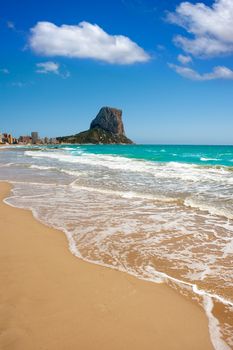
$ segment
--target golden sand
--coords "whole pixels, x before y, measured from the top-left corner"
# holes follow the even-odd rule
[[[87,263],[73,256],[68,249],[67,240],[62,232],[47,227],[35,220],[30,211],[13,208],[4,204],[1,200],[9,194],[10,186],[5,183],[0,183],[0,190],[0,350],[7,350],[106,350],[145,350],[206,350],[213,349],[209,338],[207,318],[201,308],[165,285],[152,283],[139,280],[124,273]]]

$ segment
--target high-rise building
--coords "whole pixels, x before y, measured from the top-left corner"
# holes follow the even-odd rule
[[[38,132],[31,132],[32,142],[32,144],[36,144],[37,143],[39,139]]]

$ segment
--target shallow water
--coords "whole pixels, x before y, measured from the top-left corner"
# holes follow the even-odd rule
[[[27,148],[19,147],[0,150],[0,180],[8,180],[14,184],[13,195],[7,199],[7,203],[19,207],[31,209],[37,218],[54,227],[62,229],[67,235],[73,253],[89,261],[123,270],[138,277],[156,282],[165,281],[185,294],[196,297],[203,306],[209,319],[209,326],[212,341],[216,349],[230,349],[233,345],[233,319],[232,315],[233,303],[233,146],[156,146],[152,145],[108,146],[89,146],[63,145],[58,147],[41,147]]]

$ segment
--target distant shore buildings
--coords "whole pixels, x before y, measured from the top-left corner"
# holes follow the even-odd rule
[[[40,138],[38,132],[33,131],[32,133],[31,131],[31,136],[29,135],[23,135],[18,138],[13,137],[11,134],[5,133],[0,133],[0,144],[4,144],[6,145],[13,144],[24,145],[28,145],[32,144],[34,145],[53,144],[57,144],[60,142],[55,138],[50,138],[46,137],[44,138]]]
[[[0,144],[12,144],[17,143],[17,139],[12,137],[12,135],[7,133],[3,133],[1,134],[0,132]]]

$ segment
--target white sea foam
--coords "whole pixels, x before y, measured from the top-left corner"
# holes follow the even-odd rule
[[[5,146],[0,146],[0,152],[2,149],[6,149],[14,147],[11,145],[3,145]]]
[[[221,168],[206,168],[204,169],[194,164],[179,163],[175,162],[161,163],[157,163],[149,161],[138,160],[117,156],[104,155],[83,153],[79,155],[66,154],[61,152],[25,151],[25,155],[35,158],[48,158],[55,159],[61,162],[65,162],[109,168],[110,169],[131,172],[147,173],[152,175],[157,178],[179,178],[188,181],[196,182],[205,181],[221,182],[233,184],[233,179],[228,170]]]
[[[218,161],[221,159],[217,158],[211,158],[201,157],[200,160],[203,161]]]
[[[219,321],[215,318],[212,312],[213,308],[213,303],[212,298],[207,295],[203,295],[203,305],[207,316],[209,321],[209,329],[211,340],[213,345],[216,350],[231,350],[230,348],[225,342],[222,338]]]
[[[189,182],[197,183],[196,186],[200,192],[200,182],[202,182],[204,187],[203,188],[206,194],[206,187],[211,185],[211,183],[216,183],[220,185],[223,183],[231,186],[233,183],[233,178],[230,172],[225,169],[205,168],[201,168],[196,165],[173,162],[170,162],[166,164],[160,164],[146,161],[130,159],[124,157],[104,155],[82,154],[81,156],[52,152],[35,152],[27,151],[26,155],[33,157],[46,158],[50,158],[60,162],[72,163],[98,167],[103,167],[115,170],[120,170],[126,173],[132,172],[145,173],[161,181],[174,181],[171,185],[174,193],[176,189],[174,180],[178,179],[186,182],[187,191],[190,191],[190,187]],[[124,197],[137,197],[155,200],[160,200],[165,202],[178,201],[181,203],[183,200],[185,206],[195,208],[204,211],[208,211],[210,214],[222,216],[233,220],[232,210],[226,206],[227,207],[217,205],[216,200],[213,206],[213,197],[209,202],[205,199],[204,201],[191,195],[186,198],[179,194],[181,184],[177,183],[177,189],[178,192],[176,198],[169,196],[169,191],[166,195],[137,193],[137,191],[121,191],[115,190],[110,193]],[[77,170],[61,169],[56,164],[57,170],[73,176],[79,176],[84,173]],[[91,185],[93,191],[101,191],[101,189],[96,189]],[[112,191],[108,189],[102,189],[102,191]],[[194,188],[194,193],[196,192],[196,188]]]
[[[226,299],[216,294],[205,291],[201,289],[199,289],[197,285],[168,275],[166,273],[155,270],[153,267],[149,266],[146,270],[150,273],[150,277],[149,280],[154,282],[163,281],[169,280],[175,283],[182,284],[191,288],[195,294],[197,294],[200,296],[205,296],[205,295],[218,301],[226,305],[228,305],[233,306],[233,302]],[[37,208],[30,207],[29,209],[33,210],[34,215],[46,224],[50,224],[42,218],[41,218],[36,209]],[[52,226],[53,226],[60,229],[64,231],[69,237],[73,237],[73,236],[71,232],[70,234],[65,228],[64,230],[64,226],[56,225],[53,222]],[[14,205],[11,200],[17,198],[17,196],[12,196],[5,199],[4,202],[10,205],[14,206]],[[74,252],[77,247],[77,245],[73,239],[73,238],[72,239],[72,251]],[[27,199],[35,197],[41,197],[43,196],[39,195],[38,196],[34,194],[35,195],[28,195],[23,198]],[[91,191],[92,192],[89,188],[82,187],[79,189]],[[19,199],[22,200],[23,196],[18,196]],[[137,277],[141,278],[140,275],[135,274],[135,271],[134,273]],[[79,250],[78,253],[76,252],[78,256],[81,256]],[[105,263],[105,266],[111,267],[111,265],[106,265]],[[48,193],[47,195],[50,197]],[[15,206],[19,206],[20,205],[16,205]]]
[[[229,240],[228,241],[223,249],[223,258],[225,258],[230,255],[233,255],[233,237]]]
[[[19,184],[26,185],[24,184],[31,185],[35,185],[35,186],[48,188],[55,187],[59,187],[57,188],[62,187],[60,188],[64,187],[68,186],[67,185],[52,183],[39,182],[27,181],[28,182],[21,181],[10,180],[6,181],[9,182],[9,183],[14,185]]]
[[[212,206],[211,203],[207,203],[202,201],[197,198],[189,197],[184,200],[184,205],[186,205],[188,207],[196,208],[203,211],[206,211],[213,215],[216,215],[225,217],[229,219],[233,219],[233,211],[231,210],[230,209],[217,207],[218,206],[214,203]]]
[[[176,202],[177,200],[176,198],[172,198],[160,196],[157,196],[146,194],[134,192],[125,191],[107,190],[108,189],[90,187],[82,186],[75,183],[77,182],[73,182],[70,186],[72,186],[79,189],[79,190],[83,190],[91,192],[96,192],[104,194],[107,194],[115,196],[119,196],[123,198],[129,198],[127,199],[134,198],[147,199],[155,201],[166,202]]]
[[[43,170],[52,170],[57,169],[55,167],[47,166],[36,165],[32,164],[31,166],[30,164],[30,168],[34,169]]]
[[[207,297],[215,300],[225,305],[229,306],[233,306],[233,301],[228,300],[216,294],[212,293],[209,292],[199,288],[196,284],[193,284],[168,275],[168,274],[161,272],[158,271],[153,268],[148,270],[151,272],[153,271],[154,276],[151,276],[150,281],[157,282],[158,278],[160,282],[162,279],[164,282],[168,280],[178,284],[179,285],[183,285],[191,288],[192,291],[196,294],[202,297]],[[136,276],[139,277],[141,276]]]
[[[67,147],[62,147],[58,149],[66,150],[71,151],[69,150],[74,150],[74,151],[78,150],[78,147],[77,147],[74,149],[73,147],[65,146]]]
[[[0,167],[9,167],[16,164],[12,163],[3,163],[5,164],[0,164]],[[1,147],[2,147],[2,146],[1,145]]]
[[[68,239],[70,248],[73,254],[87,261],[123,271],[145,280],[158,283],[166,282],[174,287],[178,286],[183,290],[191,290],[199,301],[203,298],[205,311],[209,319],[211,338],[216,350],[228,350],[221,338],[221,327],[224,327],[224,336],[226,336],[225,327],[216,320],[212,313],[211,303],[216,301],[224,304],[227,313],[233,306],[230,293],[232,272],[231,257],[233,246],[232,232],[233,228],[231,205],[233,180],[231,168],[202,166],[175,162],[161,163],[109,155],[99,155],[81,152],[71,149],[27,151],[26,164],[15,169],[17,175],[14,181],[15,188],[12,197],[7,199],[8,204],[31,209],[35,217],[46,224],[64,231]],[[8,174],[9,170],[1,169],[1,175]],[[32,174],[29,168],[32,164],[31,169],[42,170]],[[10,173],[14,172],[14,166],[12,166]],[[21,155],[18,151],[17,158]]]
[[[218,320],[214,317],[212,312],[213,306],[213,299],[227,305],[233,306],[233,302],[230,301],[218,295],[199,289],[197,285],[172,277],[165,273],[157,271],[153,266],[147,266],[145,269],[148,274],[145,278],[142,274],[138,274],[134,271],[128,269],[125,265],[121,264],[118,266],[116,266],[93,260],[83,257],[78,249],[77,244],[72,233],[67,230],[62,226],[56,225],[50,225],[53,227],[61,230],[65,233],[69,243],[69,247],[71,252],[77,257],[81,258],[86,261],[99,265],[114,269],[117,269],[121,271],[126,272],[138,278],[155,283],[163,283],[171,281],[176,284],[180,287],[187,287],[203,299],[203,306],[209,321],[209,329],[211,340],[215,349],[218,350],[230,350],[230,348],[224,341],[220,330],[220,326]],[[30,208],[32,211],[35,218],[44,223],[50,226],[48,223],[43,220],[35,209],[36,208]],[[3,201],[11,206],[10,200],[14,197],[9,197]]]
[[[86,173],[75,170],[59,169],[59,171],[61,171],[63,173],[73,176],[78,177],[76,176],[86,175],[84,174]]]

